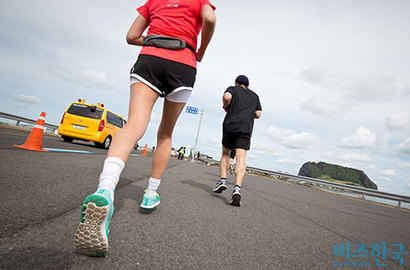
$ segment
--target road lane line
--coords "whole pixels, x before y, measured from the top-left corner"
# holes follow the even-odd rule
[[[93,154],[95,153],[93,152],[78,150],[62,149],[46,148],[42,148],[45,150],[53,152],[61,152],[76,153]]]

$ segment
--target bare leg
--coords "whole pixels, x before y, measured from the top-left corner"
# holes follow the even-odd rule
[[[235,177],[235,185],[243,186],[242,185],[242,184],[246,170],[245,157],[246,159],[246,150],[237,148],[236,151],[236,158]]]
[[[164,104],[163,112],[161,122],[158,130],[157,137],[157,145],[156,150],[153,157],[152,166],[151,177],[157,179],[161,179],[164,172],[167,166],[169,161],[172,144],[172,136],[175,125],[178,119],[181,112],[185,106],[185,103],[176,103],[165,99]]]
[[[227,172],[229,164],[229,158],[230,152],[231,150],[222,146],[222,154],[220,162],[220,177],[222,178],[226,178],[227,176]]]
[[[159,95],[145,84],[138,82],[131,85],[129,108],[129,116],[127,124],[115,136],[108,152],[107,157],[117,157],[126,162],[136,142],[139,141],[145,132],[149,121],[153,106]]]
[[[137,140],[141,138],[145,131],[148,123],[153,106],[159,95],[142,83],[135,83],[131,85],[129,108],[129,119],[125,127],[117,133],[109,150],[104,164],[103,171],[100,176],[99,185],[97,192],[87,197],[83,202],[81,216],[81,221],[75,235],[75,242],[79,250],[85,254],[93,256],[104,256],[108,250],[108,237],[105,224],[109,225],[113,210],[114,191],[125,163],[129,156],[131,151]]]

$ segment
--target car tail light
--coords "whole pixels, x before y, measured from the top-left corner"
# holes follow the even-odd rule
[[[63,124],[64,118],[66,113],[65,111],[62,117],[60,125],[61,124]]]
[[[103,131],[103,129],[105,125],[105,123],[103,119],[100,121],[100,122],[98,130],[99,132]]]

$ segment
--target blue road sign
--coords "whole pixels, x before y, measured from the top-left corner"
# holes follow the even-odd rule
[[[197,114],[198,114],[198,108],[194,107],[186,106],[186,113]]]

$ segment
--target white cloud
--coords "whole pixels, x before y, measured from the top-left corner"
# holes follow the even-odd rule
[[[312,113],[324,116],[330,115],[334,115],[340,112],[340,109],[338,105],[336,100],[327,100],[326,101],[324,97],[317,96],[313,96],[303,101],[300,105],[300,107],[302,111],[308,111]]]
[[[389,115],[386,119],[386,126],[391,130],[406,130],[410,129],[410,114],[409,112],[406,112],[402,113],[397,113]]]
[[[274,157],[278,157],[283,155],[283,153],[275,152],[271,151],[267,151],[266,155]]]
[[[386,134],[387,135],[383,135],[381,139],[381,145],[383,148],[387,148],[389,147],[389,143],[391,139],[391,136]]]
[[[329,152],[325,152],[324,155],[326,158],[333,158],[333,153],[328,151]]]
[[[362,155],[354,153],[350,154],[345,154],[340,157],[341,160],[348,162],[355,162],[353,161],[362,162],[369,162],[373,160],[370,156],[366,155]]]
[[[376,138],[376,134],[372,133],[369,129],[361,127],[359,127],[356,133],[349,136],[343,139],[340,145],[341,147],[348,148],[371,148],[375,146]]]
[[[256,137],[252,139],[251,148],[252,152],[255,152],[261,155],[262,156],[269,156],[278,157],[283,155],[283,153],[278,152],[274,151],[275,147],[273,143],[268,141],[263,141],[263,139],[260,139]]]
[[[310,148],[316,144],[317,138],[315,134],[305,132],[297,133],[296,131],[288,129],[282,129],[278,128],[271,124],[268,128],[264,129],[265,134],[275,143],[281,144],[289,148],[299,148],[303,149],[306,148]]]
[[[78,70],[70,67],[59,65],[53,65],[49,66],[45,66],[45,70],[62,78],[67,81],[74,82],[85,87],[93,89],[102,89],[100,88],[107,89],[112,88],[114,85],[113,81],[109,80],[106,73],[89,70]]]
[[[13,98],[22,102],[32,104],[36,104],[44,102],[39,98],[35,96],[32,96],[23,94],[20,94],[16,95],[12,95]]]
[[[276,160],[277,163],[283,165],[288,165],[295,166],[299,164],[299,161],[290,159],[282,159],[280,160]]]
[[[401,143],[397,145],[397,150],[400,152],[405,154],[409,154],[410,156],[410,138],[407,138],[406,140]]]
[[[399,92],[398,88],[395,85],[395,81],[392,77],[381,74],[358,74],[350,71],[336,70],[332,70],[332,68],[328,66],[317,66],[315,67],[310,67],[300,72],[299,77],[313,85],[323,89],[332,90],[333,94],[337,94],[350,100],[360,100],[361,103],[366,102],[372,102],[378,100],[390,99],[396,96]]]
[[[387,182],[393,182],[393,180],[389,177],[382,177],[381,179]]]
[[[398,166],[399,165],[401,167],[410,167],[410,162],[399,162]]]
[[[395,176],[396,174],[395,170],[393,169],[389,169],[387,170],[379,171],[379,175],[380,174],[387,177],[391,176]]]
[[[410,95],[410,87],[405,87],[401,89],[400,93],[403,98],[408,98]]]

